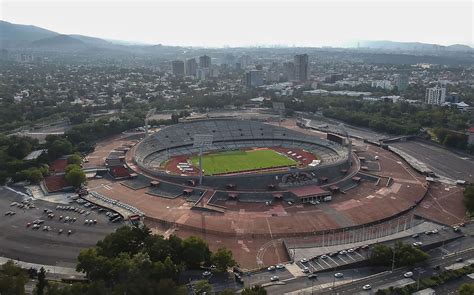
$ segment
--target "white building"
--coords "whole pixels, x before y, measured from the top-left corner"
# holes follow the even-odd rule
[[[445,102],[446,94],[446,88],[441,88],[443,87],[435,86],[437,87],[427,88],[426,91],[425,98],[425,102],[428,104],[439,105],[443,104]]]
[[[391,85],[391,81],[387,80],[376,80],[371,82],[371,87],[376,88],[380,88],[388,90],[390,90],[394,87]]]

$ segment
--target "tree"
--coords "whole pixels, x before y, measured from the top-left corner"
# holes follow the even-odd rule
[[[73,148],[71,143],[66,139],[61,138],[63,139],[57,139],[54,141],[49,145],[47,145],[48,151],[48,155],[49,155],[51,159],[55,159],[63,155],[66,155],[71,153]]]
[[[393,257],[393,253],[391,248],[385,245],[381,244],[376,244],[372,249],[370,259],[369,259],[371,264],[374,265],[385,266],[389,266],[391,262]]]
[[[44,290],[47,285],[46,276],[46,272],[44,268],[42,266],[38,274],[38,282],[36,285],[36,294],[38,295],[42,295],[44,294]]]
[[[182,241],[183,261],[188,267],[193,268],[198,268],[201,264],[210,260],[210,256],[211,254],[207,244],[201,237],[192,236]]]
[[[68,157],[67,162],[69,164],[81,165],[82,163],[82,157],[78,154],[76,153]]]
[[[27,276],[25,271],[15,265],[13,261],[10,260],[1,267],[0,276],[0,294],[5,295],[21,295],[25,294],[25,285],[28,281]]]
[[[195,294],[212,294],[212,287],[207,280],[198,280],[194,285]]]
[[[222,272],[226,272],[227,268],[235,266],[236,263],[234,259],[231,251],[225,248],[219,248],[216,252],[211,255],[211,261],[216,267],[217,271]]]
[[[474,293],[474,284],[472,283],[464,283],[466,284],[462,284],[459,289],[459,295],[473,295]]]
[[[467,209],[470,213],[470,214],[474,214],[474,185],[472,184],[471,184],[464,190],[463,195],[464,199],[464,203]]]
[[[66,173],[65,177],[68,183],[72,186],[76,188],[78,188],[86,181],[86,177],[84,172],[79,168],[74,168],[72,169],[71,169]]]
[[[267,293],[266,289],[259,285],[255,285],[250,288],[248,287],[243,290],[241,294],[244,295],[266,295]]]

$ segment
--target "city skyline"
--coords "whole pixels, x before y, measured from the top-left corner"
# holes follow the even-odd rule
[[[458,44],[473,45],[473,3],[469,1],[441,1],[431,2],[424,0],[395,2],[390,0],[377,2],[365,1],[296,1],[298,2],[260,0],[256,2],[244,1],[175,1],[142,1],[137,4],[126,1],[115,3],[108,0],[79,2],[75,0],[67,1],[16,1],[6,0],[1,3],[0,19],[14,23],[37,26],[65,34],[78,34],[108,39],[153,44],[206,47],[267,46],[301,46],[316,47],[325,46],[344,47],[366,40],[386,40],[402,42],[419,42],[446,45]]]

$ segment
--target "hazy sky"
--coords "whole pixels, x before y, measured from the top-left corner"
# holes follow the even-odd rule
[[[217,46],[266,45],[299,45],[306,46],[339,45],[344,42],[356,40],[378,40],[415,41],[448,45],[456,43],[474,44],[473,28],[474,0],[451,1],[409,0],[394,1],[390,0],[367,1],[353,0],[318,1],[300,0],[293,1],[287,0],[273,1],[267,0],[245,1],[227,0],[213,1],[191,0],[159,1],[69,0],[0,0],[0,18],[6,21],[23,24],[31,24],[66,34],[80,34],[104,38],[174,45]]]

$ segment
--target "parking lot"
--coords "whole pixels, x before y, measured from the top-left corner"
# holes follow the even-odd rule
[[[120,226],[121,222],[112,223],[107,215],[107,210],[100,211],[98,207],[91,209],[92,205],[85,207],[85,202],[81,204],[71,199],[69,204],[59,204],[38,200],[22,203],[26,197],[0,186],[0,256],[41,264],[73,267],[76,263],[76,259],[81,249],[95,245],[97,241]],[[15,212],[8,215],[7,212]]]
[[[302,273],[318,272],[336,268],[346,265],[362,261],[370,257],[371,248],[368,244],[361,247],[348,248],[351,246],[349,244],[347,249],[327,253],[313,257],[304,258],[297,261],[296,265],[300,268]],[[381,243],[392,247],[396,242],[400,241],[404,243],[418,247],[424,248],[432,244],[462,236],[462,228],[459,229],[459,232],[454,232],[452,228],[439,226],[438,228],[415,234],[399,239],[398,239]]]
[[[367,247],[363,248],[359,247],[353,249],[343,250],[339,252],[328,253],[328,254],[318,256],[312,259],[308,259],[308,262],[303,262],[304,260],[297,261],[296,264],[300,267],[302,272],[310,273],[313,272],[317,272],[335,268],[340,267],[340,266],[357,262],[362,261],[369,258],[369,248]]]

